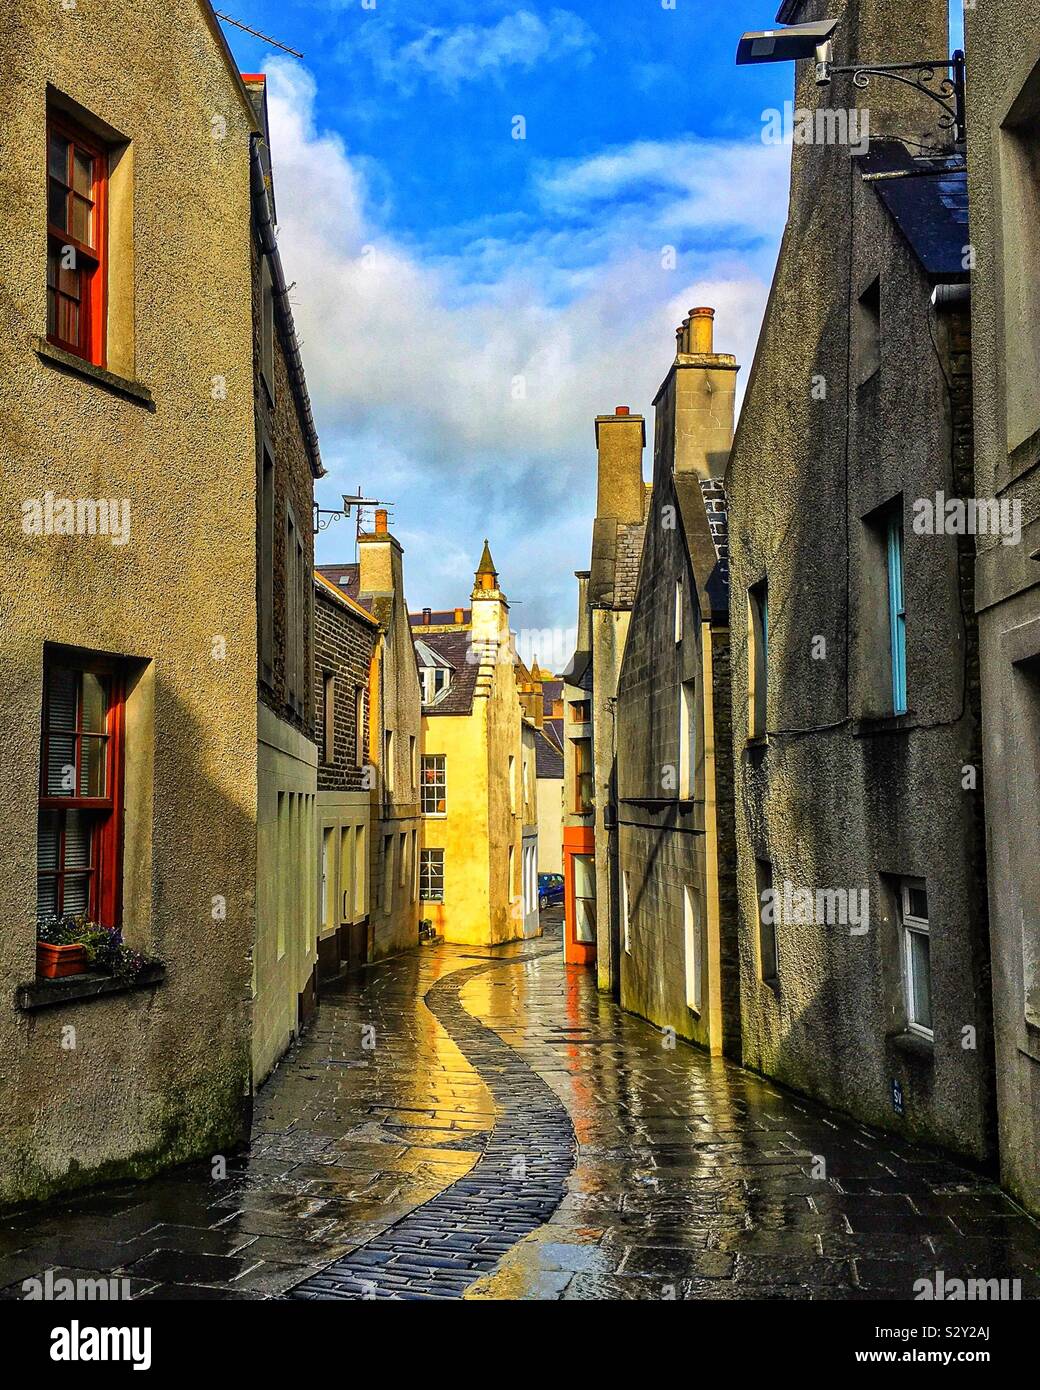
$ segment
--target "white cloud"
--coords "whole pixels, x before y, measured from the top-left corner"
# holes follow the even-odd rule
[[[594,479],[593,417],[621,402],[647,414],[674,352],[674,328],[692,304],[715,304],[718,350],[735,352],[748,373],[766,292],[774,239],[782,228],[787,181],[769,173],[766,156],[731,142],[690,141],[635,145],[539,172],[544,218],[521,235],[474,236],[454,254],[429,255],[386,232],[374,211],[361,164],[337,136],[314,128],[314,82],[300,64],[272,63],[269,94],[280,243],[289,281],[326,465],[332,474],[326,492],[383,489],[397,502],[397,531],[438,539],[426,589],[413,586],[412,602],[451,603],[465,596],[471,579],[473,538],[488,534],[502,574],[518,576],[506,589],[528,603],[516,620],[535,625],[572,620],[571,571],[586,562]],[[677,270],[662,269],[661,242],[682,239],[681,228],[711,229],[723,219],[736,242],[770,236],[756,262],[729,250],[730,239],[705,235],[703,253],[680,257]],[[698,167],[721,154],[742,183]],[[445,593],[447,562],[457,575],[454,591]]]
[[[427,27],[415,38],[405,42],[397,41],[390,26],[363,26],[352,41],[357,50],[366,53],[381,79],[411,91],[418,77],[424,77],[454,93],[465,83],[498,76],[510,69],[528,71],[538,65],[567,58],[570,62],[587,60],[597,41],[589,25],[572,11],[553,9],[545,20],[529,10],[520,10],[492,24],[465,23],[454,27]]]

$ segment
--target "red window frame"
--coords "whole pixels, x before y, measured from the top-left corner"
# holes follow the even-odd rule
[[[66,839],[64,816],[70,811],[83,812],[91,823],[91,851],[88,865],[76,871],[87,874],[89,882],[87,918],[109,928],[121,926],[125,704],[125,681],[122,669],[113,661],[85,659],[65,654],[47,658],[44,668],[39,789],[39,814],[58,812],[63,818],[60,834],[58,867],[54,870],[37,868],[37,882],[43,877],[56,877],[55,912],[62,913],[65,874],[64,855]],[[106,697],[104,734],[90,734],[83,732],[82,685],[77,693],[76,729],[64,729],[51,724],[50,709],[51,671],[66,670],[80,677],[87,671],[99,677]],[[75,778],[76,793],[56,796],[47,787],[50,735],[57,733],[74,738]],[[82,750],[86,737],[103,738],[106,742],[104,795],[81,795]]]
[[[98,366],[105,367],[108,236],[108,155],[103,143],[61,112],[48,114],[46,151],[47,211],[47,341]],[[77,200],[92,202],[91,241],[82,241],[73,234],[73,206]],[[64,336],[60,332],[59,299],[78,300],[79,306],[77,334]],[[68,141],[64,178],[59,179],[51,173],[51,150],[54,137]],[[76,153],[91,160],[90,197],[75,188]],[[52,186],[65,188],[65,228],[50,221]],[[75,250],[75,269],[60,268],[65,247]],[[51,280],[52,261],[55,265],[53,286]]]

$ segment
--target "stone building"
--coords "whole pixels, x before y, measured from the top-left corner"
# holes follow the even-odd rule
[[[536,722],[538,736],[535,743],[538,811],[538,873],[563,874],[562,854],[564,778],[563,755],[563,681],[539,666],[535,657],[532,668],[532,676],[539,693],[541,713]]]
[[[315,704],[319,746],[317,807],[319,888],[318,895],[317,940],[319,983],[366,961],[370,907],[368,870],[371,799],[368,752],[369,691],[380,624],[369,612],[320,572],[315,573]]]
[[[523,839],[521,707],[514,646],[509,627],[508,608],[486,540],[468,610],[460,607],[441,614],[428,609],[412,616],[412,630],[423,689],[421,898],[423,915],[449,943],[491,945],[525,936],[521,870]]]
[[[319,566],[319,572],[376,619],[378,631],[369,681],[366,761],[370,791],[369,914],[363,959],[370,961],[419,944],[419,860],[422,824],[419,809],[419,788],[421,737],[421,693],[406,604],[402,546],[389,531],[386,510],[376,510],[373,531],[358,536],[359,563]]]
[[[728,469],[733,695],[743,1054],[747,1064],[874,1124],[986,1159],[992,1148],[992,1056],[981,795],[978,663],[971,539],[935,523],[936,498],[963,498],[971,489],[970,353],[966,316],[957,298],[968,238],[964,161],[938,126],[939,107],[904,84],[876,79],[863,91],[838,74],[829,88],[816,88],[811,63],[798,67],[795,107],[858,102],[870,110],[869,154],[833,141],[794,145],[788,222]],[[923,0],[910,10],[890,0],[835,6],[835,61],[909,62],[947,52],[947,0]],[[820,6],[788,0],[779,16],[783,23],[819,18]]]
[[[679,331],[676,356],[655,401],[654,468],[650,510],[619,681],[616,712],[618,836],[621,912],[620,995],[621,1006],[712,1050],[740,1058],[740,1030],[729,654],[729,596],[725,491],[722,484],[733,434],[736,359],[713,351],[713,309],[694,308]]]
[[[255,927],[257,769],[255,428],[250,280],[250,150],[258,119],[208,4],[173,0],[161,11],[95,5],[88,16],[53,5],[6,6],[0,60],[5,95],[0,288],[5,330],[0,337],[0,735],[3,751],[0,869],[6,920],[0,943],[0,1205],[42,1198],[60,1188],[145,1173],[199,1155],[226,1152],[247,1130],[250,1081],[250,959]],[[159,962],[132,985],[92,973],[53,980],[36,979],[37,922],[59,912],[86,914]]]
[[[257,929],[254,950],[254,1080],[261,1082],[314,1010],[316,998],[317,840],[316,817],[317,773],[313,678],[313,483],[324,473],[274,228],[276,219],[264,77],[245,76],[262,134],[252,146],[252,283],[256,472],[258,667]]]
[[[642,480],[642,451],[645,445],[645,421],[626,406],[618,406],[613,414],[596,417],[597,473],[597,504],[593,527],[590,571],[579,573],[578,647],[565,678],[565,783],[564,802],[565,954],[569,960],[596,964],[598,988],[616,995],[619,987],[621,914],[617,863],[616,748],[616,694],[638,571],[650,494]]]
[[[528,938],[540,935],[538,883],[539,808],[537,774],[538,744],[543,741],[540,732],[543,704],[540,684],[518,657],[516,665],[516,677],[521,708],[521,749],[520,782],[517,794],[521,823],[521,848],[519,902],[517,909],[523,916],[523,937]]]
[[[1040,140],[1040,9],[1037,0],[1010,0],[1002,5],[980,5],[965,11],[968,58],[968,178],[975,271],[971,278],[974,391],[975,497],[999,508],[1000,525],[978,527],[975,602],[978,615],[983,691],[983,755],[989,853],[988,870],[999,1142],[1002,1180],[1033,1211],[1040,1211],[1040,820],[1040,475],[1040,398],[1035,381],[1040,329],[1036,287],[1040,274],[1040,222],[1036,171]]]

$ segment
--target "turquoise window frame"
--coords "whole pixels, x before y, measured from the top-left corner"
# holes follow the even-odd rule
[[[902,517],[897,511],[888,517],[886,538],[893,713],[904,714],[907,710],[906,648],[906,620],[904,590],[903,544]]]

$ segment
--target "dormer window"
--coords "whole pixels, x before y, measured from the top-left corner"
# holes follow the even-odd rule
[[[418,660],[423,706],[431,706],[437,704],[446,694],[451,686],[453,670],[448,662],[424,642],[417,641],[415,645]]]

